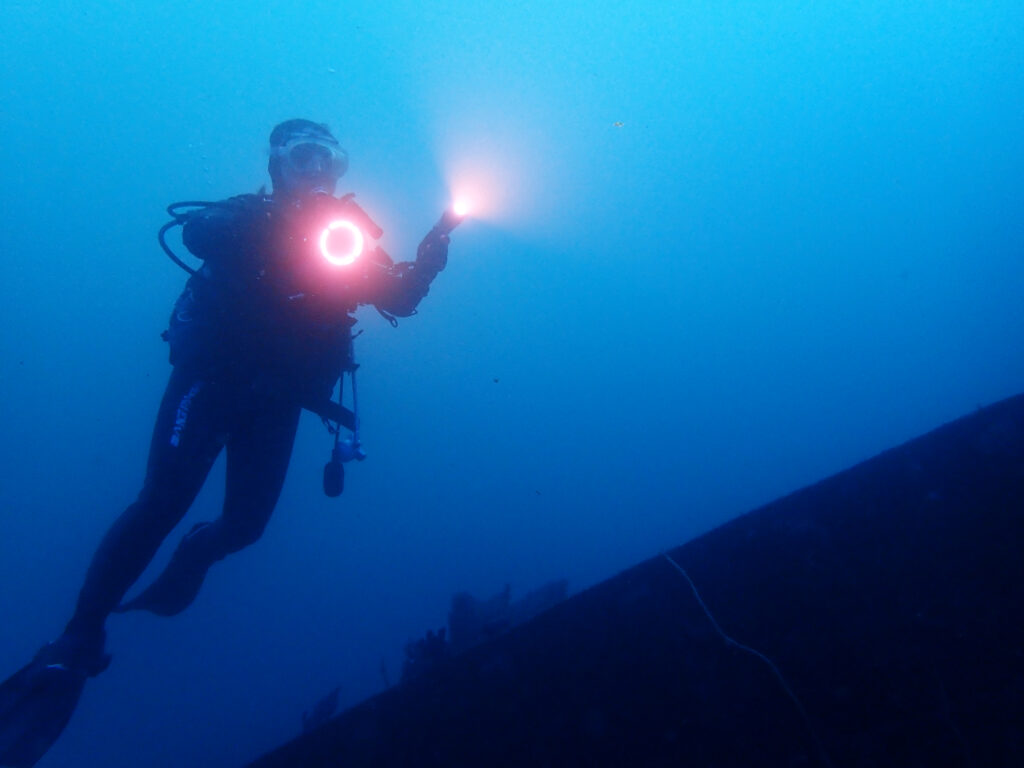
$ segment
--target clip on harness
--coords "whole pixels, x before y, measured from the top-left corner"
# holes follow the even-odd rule
[[[338,383],[338,401],[328,400],[325,408],[316,410],[328,430],[334,437],[334,443],[330,460],[324,465],[323,480],[323,488],[326,495],[333,498],[339,496],[344,488],[344,463],[354,460],[361,461],[367,457],[361,446],[359,435],[358,400],[356,378],[356,372],[359,366],[354,361],[354,355],[350,344]],[[351,411],[343,405],[344,381],[347,372],[351,380],[352,400]],[[343,440],[340,436],[341,426],[351,431],[351,436]]]

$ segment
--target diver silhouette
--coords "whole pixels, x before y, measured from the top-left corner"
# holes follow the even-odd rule
[[[335,186],[348,167],[348,157],[326,125],[296,118],[275,126],[269,137],[272,193],[240,195],[221,202],[175,204],[168,209],[182,227],[182,242],[203,265],[195,271],[168,252],[192,274],[174,307],[164,338],[169,342],[172,372],[156,418],[143,485],[136,499],[109,528],[92,559],[73,614],[62,635],[42,648],[32,661],[0,686],[0,766],[31,767],[58,737],[71,716],[87,678],[101,673],[111,661],[105,650],[105,622],[110,613],[138,609],[169,617],[192,604],[212,564],[260,538],[282,489],[302,408],[319,413],[335,434],[335,454],[325,473],[325,491],[340,493],[340,459],[361,457],[357,439],[344,443],[336,437],[342,425],[357,434],[357,417],[330,398],[341,377],[355,370],[352,351],[354,312],[359,305],[374,306],[390,321],[413,314],[447,260],[448,235],[459,219],[447,213],[421,242],[415,260],[396,263],[371,242],[382,233],[350,196],[334,198]],[[220,517],[194,526],[182,539],[163,573],[136,597],[122,602],[163,542],[188,511],[222,449],[226,454],[226,490]]]

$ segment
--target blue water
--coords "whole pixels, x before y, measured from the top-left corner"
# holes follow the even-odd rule
[[[169,369],[160,333],[185,277],[158,250],[154,236],[168,202],[252,192],[266,182],[266,135],[280,120],[303,116],[330,124],[351,156],[351,170],[342,182],[385,229],[384,248],[405,259],[454,194],[470,194],[478,214],[454,233],[450,262],[416,316],[392,330],[371,308],[360,312],[360,391],[367,462],[350,468],[343,498],[324,498],[319,478],[330,444],[317,419],[304,416],[285,493],[261,542],[216,566],[194,607],[173,620],[127,614],[109,622],[112,668],[89,685],[73,722],[40,766],[236,766],[298,732],[301,712],[339,683],[344,707],[382,689],[381,664],[397,680],[405,641],[444,624],[450,595],[464,588],[486,597],[510,582],[514,596],[559,576],[578,590],[754,507],[1023,388],[1024,193],[1024,5],[1007,2],[561,2],[147,2],[125,11],[113,4],[9,0],[3,6],[0,226],[0,388],[0,676],[14,670],[64,626],[97,540],[139,489],[152,421]],[[223,484],[217,472],[180,530],[216,515]]]

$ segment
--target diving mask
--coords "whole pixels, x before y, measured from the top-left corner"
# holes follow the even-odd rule
[[[348,170],[348,156],[337,142],[327,137],[308,135],[297,135],[271,151],[280,161],[282,172],[288,176],[309,179],[324,177],[338,179]]]

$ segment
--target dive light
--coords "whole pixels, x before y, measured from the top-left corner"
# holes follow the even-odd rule
[[[351,194],[338,199],[327,197],[327,204],[331,209],[332,219],[323,227],[317,240],[319,253],[330,265],[342,267],[353,265],[363,254],[367,244],[367,238],[379,239],[384,232],[354,200]]]
[[[352,222],[346,219],[337,219],[330,222],[322,231],[318,241],[321,255],[331,264],[338,266],[348,266],[355,262],[363,252],[365,242],[365,238],[361,230]]]
[[[433,231],[440,235],[449,235],[462,221],[466,216],[468,212],[468,206],[462,201],[454,203],[452,207],[445,211],[434,226]]]

